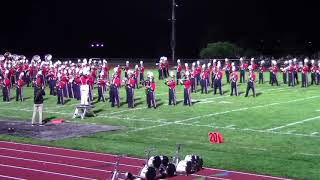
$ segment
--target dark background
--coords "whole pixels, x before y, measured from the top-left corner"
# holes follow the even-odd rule
[[[1,2],[0,18],[1,22],[0,35],[0,43],[1,53],[8,51],[28,55],[46,53],[50,53],[57,57],[76,57],[93,56],[116,57],[158,57],[163,55],[170,56],[170,36],[171,26],[168,20],[171,16],[171,0],[92,0],[86,1],[56,0],[44,0],[42,1],[9,1]],[[176,10],[177,22],[177,56],[183,58],[193,58],[198,57],[200,51],[208,42],[225,41],[233,42],[243,48],[251,48],[268,55],[284,55],[290,52],[310,54],[315,52],[320,48],[319,27],[319,14],[317,2],[280,0],[276,1],[250,0],[219,0],[176,0],[179,6]],[[89,47],[92,42],[103,42],[106,47],[98,49]]]

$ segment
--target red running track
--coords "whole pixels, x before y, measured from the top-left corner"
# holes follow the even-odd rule
[[[90,180],[94,179],[103,180],[110,178],[116,161],[116,156],[110,154],[106,154],[74,150],[59,148],[9,142],[0,141],[0,179],[3,180],[55,180]],[[169,179],[174,180],[188,180],[197,179],[220,180],[283,180],[284,178],[273,177],[240,172],[209,168],[204,168],[204,169],[195,174],[187,176],[177,176]],[[125,172],[130,172],[135,175],[137,175],[143,166],[145,160],[131,157],[123,157],[120,159],[119,170]]]

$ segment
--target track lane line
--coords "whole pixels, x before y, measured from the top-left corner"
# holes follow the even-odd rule
[[[62,172],[67,175],[73,176],[77,176],[92,179],[99,179],[99,177],[103,177],[108,175],[106,174],[112,172],[98,169],[95,169],[65,164],[46,161],[35,160],[23,158],[0,155],[0,160],[2,164],[3,164],[20,167],[45,171],[49,171],[54,173],[58,173]]]
[[[99,165],[105,165],[107,163],[113,165],[117,164],[113,161],[106,161],[98,160],[83,158],[68,156],[53,154],[43,153],[30,151],[22,150],[12,149],[8,148],[4,148],[0,147],[0,149],[4,150],[5,151],[6,149],[8,154],[10,153],[8,151],[10,151],[22,153],[32,154],[37,155],[41,155],[54,157],[59,158],[71,159],[85,161],[100,163],[102,163]],[[119,163],[119,165],[124,166],[126,166],[136,168],[141,168],[141,166],[131,165],[129,164],[125,164]],[[7,153],[3,153],[2,155],[4,155]],[[60,159],[56,159],[57,162]],[[13,157],[18,157],[16,156],[10,156]],[[3,152],[0,152],[0,155],[1,157],[1,153]],[[32,160],[34,160],[33,158]],[[67,163],[66,165],[68,165]],[[84,165],[83,167],[85,167]]]
[[[31,171],[37,172],[37,175],[35,175],[36,178],[34,179],[40,178],[38,173],[42,173],[46,174],[57,175],[61,177],[61,178],[65,177],[71,179],[69,178],[75,179],[73,178],[81,179],[90,180],[94,180],[96,179],[89,178],[78,176],[71,175],[60,173],[53,172],[41,170],[29,168],[27,168],[16,166],[9,165],[3,164],[0,163],[0,166],[3,167],[15,169]]]
[[[3,178],[17,180],[26,180],[28,179],[19,178],[10,176],[2,175],[0,173],[0,178],[2,179]]]

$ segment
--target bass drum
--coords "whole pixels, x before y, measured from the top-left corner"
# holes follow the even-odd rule
[[[191,174],[192,165],[191,161],[187,161],[183,160],[179,162],[176,169],[176,172],[179,173],[187,174]]]
[[[140,175],[139,175],[141,179],[150,180],[154,180],[156,176],[156,169],[153,167],[144,166],[140,173]]]
[[[166,167],[167,167],[169,162],[169,158],[166,156],[160,156],[161,162],[162,165]]]
[[[176,172],[176,168],[174,164],[170,163],[169,163],[166,170],[167,177],[171,177],[175,176]]]
[[[160,156],[151,156],[148,161],[147,165],[150,167],[153,167],[157,169],[159,168],[161,164],[161,160]]]

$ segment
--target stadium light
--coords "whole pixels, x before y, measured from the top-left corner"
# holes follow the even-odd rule
[[[172,15],[170,20],[171,22],[171,44],[172,58],[173,64],[175,61],[175,53],[176,39],[175,24],[176,20],[175,15],[175,8],[179,6],[175,3],[175,0],[172,0]]]

